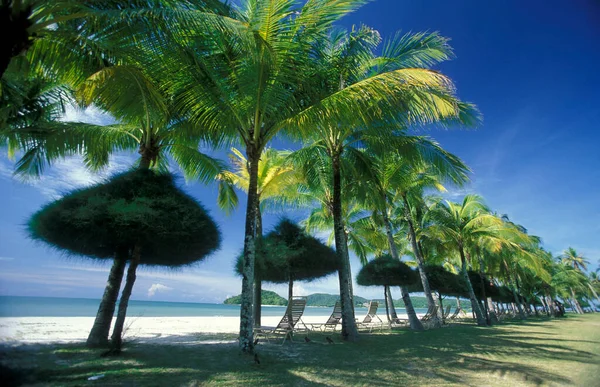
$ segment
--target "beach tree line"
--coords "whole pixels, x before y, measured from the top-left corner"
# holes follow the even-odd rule
[[[262,274],[259,270],[262,241],[262,212],[284,208],[309,208],[309,215],[302,225],[307,232],[330,230],[342,305],[342,337],[349,341],[359,340],[354,314],[350,251],[364,263],[385,255],[396,261],[410,257],[417,269],[418,280],[430,306],[436,302],[428,265],[439,265],[461,277],[478,325],[490,325],[494,312],[487,301],[485,282],[506,286],[522,319],[538,302],[549,306],[559,298],[581,313],[583,303],[597,296],[598,278],[585,275],[586,259],[569,250],[558,262],[543,247],[540,238],[487,207],[481,196],[467,195],[458,203],[442,199],[447,187],[460,188],[468,182],[469,168],[430,137],[413,134],[420,127],[476,127],[482,120],[476,106],[458,99],[454,83],[435,67],[454,56],[447,39],[437,33],[398,33],[385,38],[365,24],[345,30],[337,24],[347,14],[359,10],[366,0],[242,0],[234,5],[216,0],[70,1],[1,1],[0,17],[12,26],[13,35],[2,41],[0,139],[11,157],[18,156],[14,172],[19,176],[39,176],[53,161],[72,155],[81,155],[86,166],[96,172],[108,164],[113,153],[136,150],[140,156],[134,167],[145,182],[155,179],[148,171],[165,171],[174,162],[188,180],[219,185],[219,205],[229,212],[238,204],[236,187],[248,193],[242,255],[238,267],[242,280],[239,348],[251,354],[254,348],[253,326],[259,318]],[[66,246],[71,253],[107,258],[120,256],[111,270],[113,288],[123,278],[126,259],[133,274],[144,258],[143,246],[152,230],[148,228],[138,242],[113,247],[110,254]],[[105,126],[58,120],[69,102],[82,107],[94,106],[114,117],[114,123]],[[423,329],[412,306],[409,285],[399,285],[412,329]],[[236,146],[231,167],[204,151]],[[270,147],[274,138],[284,138],[302,145],[298,151],[280,151]],[[479,284],[468,276],[470,271],[478,274]],[[282,243],[273,248],[291,253]],[[435,316],[433,326],[441,326],[440,316]],[[390,289],[385,285],[386,298],[391,300]],[[294,280],[290,270],[285,281]]]

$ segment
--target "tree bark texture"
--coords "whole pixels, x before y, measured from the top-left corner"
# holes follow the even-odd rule
[[[353,342],[359,339],[358,331],[355,319],[354,306],[352,300],[352,279],[344,224],[342,216],[341,183],[341,169],[339,155],[338,153],[332,153],[332,160],[333,186],[333,196],[332,203],[334,226],[334,232],[335,242],[339,263],[338,273],[340,289],[340,296],[342,311],[342,336],[344,340]]]
[[[386,315],[388,323],[391,322],[390,313],[389,303],[388,294],[388,288],[390,288],[386,285],[384,285],[384,299],[386,310]]]
[[[121,254],[117,253],[113,262],[101,302],[92,328],[86,342],[86,346],[90,347],[107,346],[109,342],[108,338],[110,329],[123,276],[126,264],[127,255],[124,250]]]
[[[392,297],[391,290],[389,286],[386,287],[387,302],[387,306],[388,306],[390,311],[390,315],[392,319],[396,319],[398,318],[397,313],[395,309],[394,302]]]
[[[256,275],[256,260],[255,263],[255,272],[254,291],[253,304],[254,326],[259,327],[261,326],[261,322],[262,290],[262,281],[259,276]],[[256,232],[257,238],[262,238],[262,216],[260,208],[260,197],[258,201],[256,223]]]
[[[249,177],[248,198],[246,214],[244,249],[244,255],[242,271],[242,289],[240,313],[240,330],[239,345],[242,352],[251,354],[254,353],[253,330],[253,297],[254,273],[256,246],[256,225],[258,202],[257,183],[258,185],[258,166],[260,154],[260,150],[250,144],[247,147],[247,158],[249,165]]]
[[[572,288],[570,290],[571,292],[574,308],[577,313],[582,314],[584,313],[576,297],[575,293]]]
[[[415,311],[410,298],[410,295],[406,286],[400,286],[403,303],[405,304],[405,307],[411,329],[416,330],[423,330],[424,328]],[[386,212],[382,211],[383,218],[384,220],[390,253],[392,257],[397,260],[401,260],[400,259],[393,237],[392,231],[391,224],[388,217]]]
[[[459,250],[461,261],[461,273],[465,282],[467,286],[473,312],[477,321],[477,325],[482,326],[487,325],[478,301],[476,297],[470,280],[468,276],[467,268],[467,264],[463,248],[459,245]]]
[[[405,218],[409,227],[409,235],[412,249],[417,260],[419,276],[422,284],[427,301],[428,308],[434,308],[436,305],[435,301],[432,296],[432,292],[429,283],[425,270],[424,258],[421,254],[421,252],[417,244],[416,235],[408,201],[405,195],[403,195]],[[438,328],[443,325],[441,316],[443,312],[439,307],[436,314],[432,316],[430,320],[433,327]],[[389,223],[389,219],[387,219],[387,214],[385,214],[386,218],[386,223]]]
[[[288,290],[288,306],[287,311],[288,323],[292,324],[293,318],[291,306],[291,305],[293,297],[293,289],[294,281],[292,276],[290,275],[289,279]]]
[[[122,338],[128,303],[136,278],[136,270],[140,261],[141,247],[137,244],[134,249],[127,273],[125,285],[119,303],[117,318],[115,324],[111,338],[111,345],[113,349],[121,349],[122,343]]]
[[[486,302],[487,298],[485,289],[484,270],[483,261],[480,254],[478,254],[479,268],[480,281],[480,285],[482,296],[482,300],[484,304],[484,312],[487,325],[491,325],[491,321],[490,312],[488,306]]]

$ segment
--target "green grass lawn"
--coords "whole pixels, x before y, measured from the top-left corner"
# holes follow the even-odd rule
[[[341,386],[356,385],[375,386],[420,385],[526,386],[559,385],[600,386],[600,313],[553,320],[531,318],[523,322],[508,322],[487,329],[464,324],[423,332],[403,330],[362,335],[360,342],[352,344],[340,342],[340,338],[333,334],[334,344],[326,344],[325,334],[310,334],[311,342],[305,343],[303,337],[297,337],[297,343],[284,345],[258,344],[260,364],[255,364],[252,357],[240,354],[236,344],[165,345],[130,343],[121,357],[102,359],[100,350],[89,350],[80,345],[36,345],[0,349],[1,372],[0,385],[38,384],[42,385],[163,386],[228,385],[326,385]],[[87,381],[88,377],[100,374],[106,375],[98,381]]]

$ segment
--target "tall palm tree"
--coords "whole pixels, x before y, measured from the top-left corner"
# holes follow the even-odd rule
[[[224,140],[237,141],[244,146],[249,166],[249,184],[244,246],[244,273],[242,281],[242,298],[240,316],[240,348],[246,352],[253,352],[252,292],[256,225],[258,164],[262,151],[272,138],[282,132],[298,136],[306,136],[319,128],[369,126],[376,120],[430,122],[440,117],[460,114],[450,80],[438,72],[407,66],[432,60],[432,54],[412,55],[411,61],[381,61],[373,64],[379,71],[357,82],[349,82],[343,77],[331,77],[332,65],[318,66],[315,54],[323,42],[323,37],[335,21],[364,4],[365,0],[310,1],[300,5],[294,0],[243,0],[232,18],[239,21],[238,29],[226,34],[215,32],[199,39],[188,35],[185,47],[173,47],[183,53],[177,63],[178,71],[172,72],[173,63],[165,59],[155,64],[161,67],[180,108],[189,112],[191,119],[207,130],[222,136]],[[354,341],[357,337],[352,308],[348,286],[350,279],[344,246],[341,240],[336,246],[344,265],[341,271],[343,285],[344,337]],[[422,52],[428,47],[419,39],[415,45]],[[335,189],[335,202],[339,204],[339,191]],[[334,215],[339,218],[339,205]],[[343,230],[336,225],[337,233]]]
[[[259,161],[257,189],[258,201],[259,206],[256,211],[256,229],[257,237],[261,238],[263,234],[262,223],[262,213],[266,207],[275,208],[284,191],[298,183],[298,175],[286,159],[291,152],[278,150],[271,148],[266,148],[263,152]],[[224,171],[218,178],[224,183],[219,186],[218,204],[221,208],[228,211],[237,206],[238,198],[232,185],[247,193],[249,184],[249,174],[247,161],[243,154],[237,148],[231,148],[232,155],[230,158],[233,165],[233,171]],[[256,276],[254,284],[254,326],[261,326],[261,311],[262,281]]]
[[[461,273],[467,286],[472,307],[475,313],[478,325],[488,325],[473,290],[473,286],[468,277],[467,269],[470,261],[476,258],[472,256],[476,253],[476,247],[482,238],[488,238],[498,245],[494,248],[506,247],[517,248],[517,244],[513,239],[517,239],[521,243],[528,239],[511,227],[507,227],[503,220],[493,215],[485,204],[479,195],[466,195],[461,204],[448,201],[439,202],[431,208],[427,215],[428,219],[433,222],[426,231],[430,237],[437,237],[453,247],[460,257]],[[510,234],[511,238],[506,237],[505,234]]]
[[[402,217],[407,226],[406,231],[407,238],[410,242],[413,254],[416,259],[421,282],[427,299],[429,308],[433,308],[435,304],[425,271],[425,263],[422,251],[418,246],[417,231],[417,224],[413,215],[417,209],[410,203],[421,202],[424,190],[430,188],[445,190],[442,184],[443,180],[451,181],[459,185],[466,181],[468,168],[455,156],[445,151],[435,142],[427,138],[414,137],[415,142],[416,154],[402,155],[398,153],[386,152],[376,158],[372,182],[366,183],[372,192],[370,203],[378,212],[383,222],[385,231],[387,235],[391,254],[394,258],[399,259],[398,253],[395,249],[393,237],[394,233],[390,219],[396,205],[403,208]],[[420,324],[416,315],[409,314],[412,329],[418,329]],[[432,322],[435,327],[440,327],[442,323],[438,315],[432,316]],[[407,287],[402,288],[403,298],[409,298]]]
[[[0,20],[10,33],[5,35],[0,44],[0,79],[13,59],[26,57],[27,62],[34,68],[52,74],[60,79],[74,81],[84,79],[88,70],[106,66],[112,60],[114,52],[119,46],[109,42],[114,36],[131,38],[135,35],[143,36],[149,33],[147,26],[152,25],[155,32],[161,27],[181,32],[181,24],[172,24],[173,19],[185,20],[188,27],[196,20],[200,19],[205,23],[212,19],[211,26],[217,26],[215,18],[208,15],[227,15],[230,7],[217,0],[89,0],[85,1],[75,0],[0,0]],[[155,33],[154,39],[162,35]]]
[[[560,258],[562,262],[568,265],[573,267],[573,268],[582,272],[587,270],[587,265],[589,264],[589,260],[582,255],[577,252],[574,248],[570,247],[568,249],[564,250]]]
[[[332,188],[331,204],[334,223],[336,249],[340,255],[340,293],[343,306],[345,299],[350,298],[350,270],[341,209],[341,202],[343,195],[341,180],[343,158],[351,158],[356,160],[357,166],[362,163],[358,147],[386,147],[396,150],[400,149],[410,154],[414,154],[417,147],[414,138],[410,138],[403,129],[406,125],[451,119],[473,122],[477,120],[477,115],[470,105],[466,105],[455,100],[454,108],[449,110],[445,107],[432,105],[422,106],[424,110],[410,104],[415,95],[407,96],[407,106],[403,106],[393,122],[381,120],[365,125],[356,122],[316,127],[313,135],[314,139],[310,147],[321,148],[330,159]],[[325,84],[331,92],[337,91],[342,92],[348,88],[361,84],[367,80],[389,73],[415,70],[429,72],[428,67],[451,56],[451,51],[445,39],[436,34],[410,34],[396,37],[385,45],[383,56],[375,56],[374,51],[380,42],[379,33],[365,26],[347,33],[341,30],[332,31],[329,40],[320,47],[317,65],[323,67],[323,73],[328,75],[321,82]],[[348,327],[343,329],[343,335],[353,336],[354,326],[351,322]],[[435,92],[435,98],[454,98],[449,94]],[[345,320],[355,321],[350,309]],[[431,95],[422,97],[428,101]]]

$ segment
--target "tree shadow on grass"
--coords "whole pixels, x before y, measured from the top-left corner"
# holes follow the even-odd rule
[[[486,384],[487,378],[495,383],[540,385],[554,383],[573,384],[571,380],[557,369],[541,366],[548,361],[568,361],[597,366],[600,362],[598,354],[575,348],[574,343],[587,341],[557,338],[545,339],[546,330],[537,329],[537,324],[530,324],[523,330],[519,322],[512,324],[506,323],[494,328],[481,328],[470,326],[460,326],[421,332],[405,330],[361,335],[361,340],[353,344],[342,342],[338,333],[309,333],[310,341],[305,343],[304,334],[296,335],[295,342],[282,345],[261,343],[257,346],[260,364],[256,364],[253,357],[240,354],[234,335],[195,334],[139,340],[128,345],[120,357],[100,357],[101,350],[90,350],[81,345],[43,345],[0,348],[2,364],[21,376],[26,375],[25,383],[43,382],[52,385],[83,385],[90,376],[104,374],[103,378],[97,384],[110,386],[213,385],[371,385],[390,386],[395,385]],[[335,344],[328,344],[327,337],[332,338]]]

